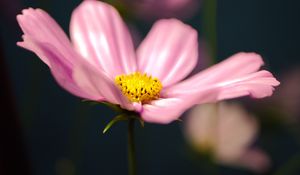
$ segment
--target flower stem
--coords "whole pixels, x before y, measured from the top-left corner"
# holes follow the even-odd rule
[[[211,60],[213,64],[217,62],[217,0],[205,0],[203,6],[203,28],[202,30],[204,31],[205,39],[208,44],[208,53],[212,60]]]
[[[129,175],[136,175],[136,166],[135,151],[134,134],[134,125],[135,119],[129,119],[128,122],[128,169]]]

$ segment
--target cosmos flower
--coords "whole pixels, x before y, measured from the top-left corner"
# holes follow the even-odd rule
[[[155,23],[150,32],[135,52],[127,27],[116,10],[111,6],[102,2],[90,0],[82,2],[74,11],[71,18],[70,30],[71,42],[63,31],[53,19],[43,10],[31,8],[24,10],[22,14],[16,17],[24,33],[22,42],[17,42],[18,45],[35,53],[50,69],[57,82],[66,90],[79,97],[96,101],[103,101],[118,105],[122,108],[138,113],[144,121],[158,123],[169,123],[177,119],[186,109],[196,104],[211,102],[248,95],[258,98],[262,98],[271,95],[274,89],[280,83],[266,70],[258,71],[263,63],[262,57],[254,53],[239,53],[222,62],[187,79],[183,80],[193,69],[197,62],[198,54],[197,32],[189,26],[175,19],[163,19]]]
[[[211,151],[216,162],[226,165],[234,166],[238,166],[250,169],[256,172],[265,172],[270,165],[270,160],[264,152],[258,148],[252,146],[252,145],[256,138],[259,126],[255,118],[244,109],[241,105],[232,103],[232,104],[223,102],[219,104],[205,104],[195,107],[188,116],[185,125],[185,135],[190,144],[198,151],[202,152],[205,151]]]

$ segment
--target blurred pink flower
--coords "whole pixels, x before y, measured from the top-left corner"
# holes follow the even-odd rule
[[[223,102],[219,104],[205,104],[197,106],[192,110],[187,119],[185,125],[185,133],[186,137],[193,147],[201,152],[206,151],[211,151],[216,161],[222,164],[228,165],[245,167],[257,172],[263,172],[269,167],[270,161],[266,154],[258,148],[251,148],[251,145],[255,139],[258,129],[258,124],[254,117],[249,114],[238,104],[231,104]]]
[[[262,98],[271,95],[274,89],[279,83],[270,72],[264,70],[258,71],[263,63],[262,57],[254,53],[239,53],[222,62],[181,82],[193,69],[197,63],[198,53],[197,32],[189,26],[175,19],[161,20],[156,22],[148,35],[138,48],[135,53],[130,35],[126,26],[115,9],[106,3],[91,0],[85,1],[73,11],[70,27],[71,43],[63,31],[53,19],[43,10],[30,8],[23,11],[23,15],[18,15],[17,19],[24,33],[22,42],[16,44],[37,54],[44,63],[48,65],[53,75],[59,84],[68,91],[77,96],[96,101],[104,101],[119,105],[125,109],[135,111],[147,122],[162,123],[168,123],[177,119],[187,109],[196,104],[211,102],[248,95],[257,98]]]
[[[172,17],[184,19],[192,17],[197,11],[198,10],[200,6],[201,0],[137,0],[122,0],[125,1],[123,2],[129,4],[134,10],[132,12],[136,14],[137,18],[140,18],[148,20],[153,20],[161,18],[168,18]]]

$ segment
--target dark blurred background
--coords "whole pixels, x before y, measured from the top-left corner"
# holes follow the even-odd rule
[[[95,106],[83,102],[78,98],[61,89],[52,77],[46,65],[41,62],[34,54],[16,46],[16,42],[21,40],[22,33],[14,17],[27,7],[41,8],[47,11],[63,28],[67,33],[71,12],[79,4],[81,0],[0,0],[0,83],[1,93],[0,120],[0,175],[7,175],[21,174],[26,175],[72,175],[127,174],[126,124],[121,122],[112,127],[107,134],[102,134],[102,130],[106,124],[115,114],[110,108],[101,105]],[[216,57],[219,61],[237,52],[244,51],[253,51],[262,55],[266,62],[266,68],[272,72],[281,81],[286,73],[295,69],[300,69],[300,1],[294,0],[275,0],[271,1],[263,0],[217,0],[217,46]],[[148,175],[171,174],[210,174],[206,164],[198,162],[191,155],[182,132],[183,128],[181,122],[175,122],[168,125],[146,124],[144,128],[136,125],[136,140],[138,167],[138,174]],[[259,101],[243,100],[247,108],[260,117],[261,131],[256,143],[270,155],[272,162],[270,169],[263,174],[300,174],[299,113],[294,115],[297,119],[290,123],[279,117],[273,102],[269,99]],[[149,30],[153,21],[134,17],[133,9],[127,9],[121,6],[121,10],[129,23],[142,39]],[[199,9],[190,18],[184,18],[185,22],[190,24],[199,31],[201,37],[205,38],[202,25],[206,24],[203,20],[203,3]],[[242,174],[255,174],[248,170],[220,165],[216,167],[219,174],[229,175]]]

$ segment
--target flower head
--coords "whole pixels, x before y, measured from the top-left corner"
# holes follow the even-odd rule
[[[271,95],[274,89],[279,83],[268,71],[258,71],[263,62],[261,57],[254,53],[239,53],[222,62],[187,79],[183,80],[193,69],[197,63],[198,53],[197,32],[189,26],[175,19],[163,19],[155,23],[147,37],[135,51],[127,28],[117,11],[111,6],[100,1],[89,0],[81,3],[74,11],[72,15],[70,27],[71,42],[55,21],[43,10],[31,8],[24,10],[22,14],[16,17],[24,33],[22,42],[17,42],[18,45],[31,51],[38,55],[44,63],[48,65],[53,75],[59,84],[68,91],[77,96],[87,99],[98,101],[103,101],[119,105],[124,109],[137,112],[146,122],[163,123],[168,123],[175,120],[187,109],[196,104],[211,102],[248,95],[258,98],[262,98]]]
[[[147,76],[147,74],[141,74],[140,72],[136,72],[128,75],[124,75],[116,76],[115,81],[115,82],[121,90],[123,94],[127,97],[129,101],[134,102],[139,102],[143,103],[152,102],[150,101],[155,100],[159,99],[161,88],[162,90],[162,85],[160,81],[156,78],[152,78],[151,76]]]
[[[249,114],[241,105],[226,103],[225,102],[218,104],[206,104],[197,106],[192,110],[185,123],[185,134],[187,139],[195,149],[201,152],[206,151],[211,151],[216,161],[223,164],[235,166],[240,166],[248,168],[254,171],[261,172],[265,171],[269,167],[270,161],[267,155],[263,151],[258,148],[252,147],[251,146],[255,140],[259,126],[254,117]]]

